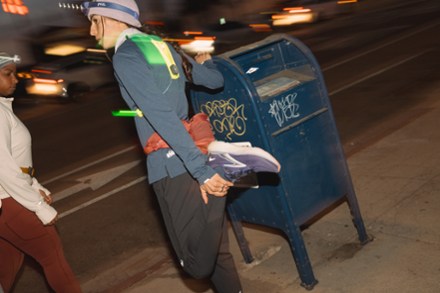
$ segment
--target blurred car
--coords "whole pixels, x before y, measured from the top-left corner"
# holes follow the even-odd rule
[[[17,74],[19,82],[17,91],[18,95],[25,94],[32,97],[37,96],[71,99],[76,99],[88,92],[103,86],[114,83],[115,81],[111,64],[104,53],[100,50],[88,49],[88,50],[70,55],[57,58],[50,62],[38,64],[25,70],[19,70]]]
[[[168,42],[173,42],[178,44],[182,50],[190,55],[194,55],[200,52],[214,53],[217,54],[222,46],[229,46],[238,42],[243,41],[251,42],[256,32],[271,32],[271,27],[266,23],[260,23],[248,24],[238,21],[232,21],[222,18],[216,23],[198,27],[198,30],[187,30],[182,32],[170,31],[165,22],[152,20],[144,22],[149,28],[149,33],[158,35]]]
[[[144,22],[149,28],[149,33],[158,35],[165,41],[177,44],[182,50],[190,55],[194,55],[199,52],[213,53],[215,50],[215,37],[208,35],[201,31],[193,31],[189,30],[181,32],[170,31],[167,27],[163,21],[150,21],[152,20]]]
[[[215,36],[218,43],[235,43],[238,39],[242,39],[247,36],[249,36],[255,33],[254,29],[246,23],[240,21],[232,20],[220,19],[217,23],[208,25],[203,29],[207,34]]]
[[[283,8],[284,11],[280,13],[276,13],[272,15],[272,26],[287,26],[295,24],[312,23],[316,22],[318,18],[318,14],[310,9],[310,8],[298,7]]]
[[[284,1],[279,4],[283,6],[281,12],[272,14],[272,22],[273,26],[283,26],[306,23],[313,23],[320,20],[329,19],[344,14],[350,13],[355,10],[355,6],[358,0],[298,0],[294,1]]]
[[[213,53],[215,50],[215,37],[206,35],[200,31],[185,31],[180,35],[175,35],[172,37],[165,37],[164,40],[170,42],[175,42],[181,47],[183,51],[191,55],[195,55],[195,54],[200,52],[207,53]]]
[[[218,54],[235,47],[238,46],[254,42],[263,38],[268,34],[272,32],[270,25],[266,23],[256,23],[258,22],[249,23],[244,21],[232,20],[227,20],[222,18],[216,23],[207,25],[203,27],[203,32],[208,35],[215,37],[215,43],[216,53]]]
[[[236,44],[240,44],[240,42],[251,42],[258,38],[256,33],[263,32],[267,33],[271,31],[270,25],[262,23],[248,24],[240,21],[220,19],[217,23],[204,26],[201,31],[187,31],[183,32],[185,38],[179,40],[180,47],[187,53],[192,54],[199,52],[218,53],[226,46],[230,46]]]

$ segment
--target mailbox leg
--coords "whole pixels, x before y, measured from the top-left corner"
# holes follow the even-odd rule
[[[297,269],[299,275],[301,280],[301,285],[308,290],[312,290],[313,288],[318,282],[315,277],[312,268],[305,245],[300,228],[293,224],[289,224],[286,233],[289,239],[290,245]]]
[[[227,209],[231,222],[234,233],[237,239],[238,244],[241,252],[246,263],[251,263],[254,259],[249,248],[248,243],[244,235],[244,233],[241,222],[237,219],[236,215],[231,205],[230,206],[229,204]]]
[[[366,231],[361,215],[359,206],[353,188],[352,189],[347,195],[347,201],[352,218],[353,223],[358,233],[358,237],[361,244],[362,245],[364,245],[372,240],[367,234]]]

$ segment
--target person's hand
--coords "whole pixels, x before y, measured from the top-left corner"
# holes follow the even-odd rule
[[[207,205],[208,201],[208,194],[214,195],[215,196],[222,197],[226,195],[230,187],[233,186],[233,183],[222,178],[219,174],[215,174],[203,184],[200,187],[201,192],[203,200]]]
[[[199,52],[194,58],[197,63],[202,64],[207,60],[211,59],[211,55],[209,53],[205,52]]]
[[[51,204],[53,200],[51,195],[46,194],[43,190],[40,189],[39,191],[41,196],[42,196],[45,202],[50,205]]]

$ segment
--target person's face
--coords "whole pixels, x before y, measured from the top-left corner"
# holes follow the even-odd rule
[[[118,37],[121,33],[121,32],[128,27],[123,23],[113,19],[97,15],[93,15],[91,19],[90,35],[95,37],[99,45],[104,49],[109,49],[114,47],[116,43]]]
[[[13,63],[1,67],[0,70],[0,96],[6,97],[12,95],[14,92],[18,81],[16,77],[16,65]]]

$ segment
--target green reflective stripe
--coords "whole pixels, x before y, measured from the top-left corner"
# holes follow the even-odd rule
[[[132,35],[129,39],[135,43],[140,49],[148,63],[152,65],[162,65],[166,66],[172,79],[176,79],[180,77],[175,62],[173,58],[170,50],[167,44],[159,37],[153,35],[139,34],[135,34],[137,35]]]
[[[112,115],[116,117],[134,117],[139,116],[137,117],[142,117],[143,115],[142,111],[139,109],[135,109],[137,110],[122,110],[112,111]]]

